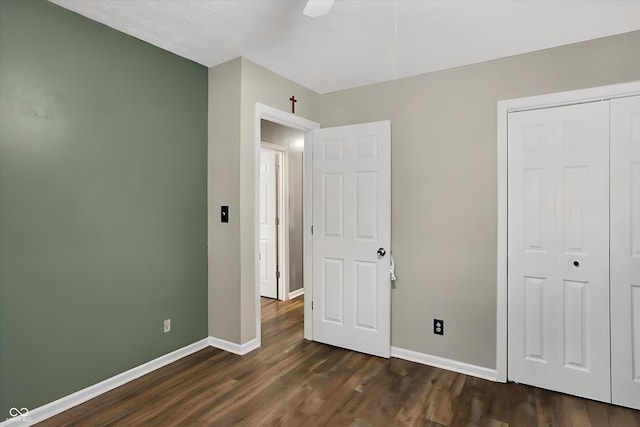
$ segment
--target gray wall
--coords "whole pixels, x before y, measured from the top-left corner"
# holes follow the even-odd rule
[[[43,0],[0,0],[0,420],[6,419],[10,406],[32,409],[199,340],[207,336],[206,184],[207,119],[207,69],[98,24]],[[172,332],[163,335],[162,321],[172,318]]]
[[[243,58],[238,58],[209,69],[209,153],[220,153],[221,157],[217,161],[209,155],[209,221],[210,231],[208,243],[209,251],[209,332],[211,336],[239,344],[244,344],[256,338],[256,279],[255,263],[257,258],[256,211],[256,198],[258,189],[256,185],[257,161],[255,136],[255,104],[260,103],[285,111],[291,111],[289,98],[293,95],[297,98],[296,115],[318,122],[319,117],[318,100],[319,95]],[[230,224],[219,224],[219,205],[223,200],[230,204]],[[210,166],[224,164],[220,169]],[[226,114],[214,113],[226,109]],[[212,186],[216,182],[225,184]]]
[[[262,141],[288,147],[287,157],[288,161],[289,184],[289,288],[290,292],[303,288],[303,167],[304,133],[270,121],[261,120],[261,133]]]
[[[323,127],[390,119],[392,124],[392,247],[397,264],[397,287],[392,294],[392,345],[489,368],[496,368],[496,254],[497,188],[496,103],[500,100],[610,84],[640,79],[640,32],[625,34],[434,73],[323,95],[320,99],[320,121]],[[445,319],[445,336],[434,336],[431,331],[433,318]]]
[[[239,58],[209,69],[208,184],[208,330],[211,336],[240,344],[241,327],[240,270],[240,242],[238,238],[240,231],[239,203],[240,193],[240,116],[241,62]],[[229,205],[229,223],[220,223],[220,205]]]

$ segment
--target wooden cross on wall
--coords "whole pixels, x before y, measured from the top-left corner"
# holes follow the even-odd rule
[[[298,100],[295,99],[295,96],[293,96],[288,99],[290,100],[292,105],[291,104],[292,113],[295,114],[295,104]]]

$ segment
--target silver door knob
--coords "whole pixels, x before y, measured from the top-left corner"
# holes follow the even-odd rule
[[[385,256],[386,252],[387,251],[383,248],[379,248],[377,251],[377,254],[379,258],[381,258]]]

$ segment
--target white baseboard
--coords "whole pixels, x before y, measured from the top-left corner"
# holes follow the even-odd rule
[[[152,360],[136,367],[81,390],[29,411],[25,416],[20,416],[13,418],[9,418],[0,423],[0,427],[30,426],[58,414],[93,398],[169,364],[202,349],[206,348],[209,344],[207,337],[199,341]]]
[[[251,340],[244,344],[238,344],[222,339],[209,336],[208,341],[209,345],[216,348],[240,355],[244,355],[260,347],[262,342],[257,338]]]
[[[394,357],[443,369],[492,381],[497,381],[497,374],[496,370],[469,364],[449,359],[405,349],[391,346],[391,356]]]
[[[300,288],[289,293],[289,299],[291,299],[304,295],[304,288]]]
[[[209,336],[197,342],[179,349],[124,372],[81,390],[37,408],[29,410],[25,414],[24,408],[14,408],[23,414],[0,422],[0,427],[30,426],[45,420],[124,384],[200,350],[210,346],[241,355],[247,354],[261,345],[260,339],[256,338],[242,345]]]

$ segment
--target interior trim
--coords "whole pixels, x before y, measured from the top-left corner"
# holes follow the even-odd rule
[[[210,337],[196,342],[164,355],[95,384],[49,403],[29,411],[28,414],[23,417],[10,418],[0,423],[0,427],[30,426],[45,420],[129,382],[189,355],[210,346]]]
[[[302,295],[304,295],[304,288],[301,288],[290,292],[289,295],[289,299],[292,299]]]
[[[239,355],[244,355],[260,347],[260,341],[256,338],[247,342],[243,344],[239,344],[228,341],[210,336],[208,339],[209,346],[232,353]]]
[[[259,151],[261,143],[261,120],[263,119],[305,132],[305,155],[303,155],[303,268],[303,285],[306,295],[313,295],[311,269],[312,256],[311,215],[311,203],[307,203],[312,198],[307,196],[312,194],[311,177],[311,169],[312,165],[310,153],[311,139],[311,131],[320,128],[320,124],[296,115],[282,111],[270,106],[260,103],[255,103],[254,139],[254,170],[257,171],[259,166]],[[255,317],[256,338],[259,346],[261,341],[260,292],[259,273],[259,253],[257,236],[254,241]],[[259,190],[259,176],[256,172],[254,184],[255,209],[254,216],[254,234],[259,237]],[[304,339],[313,340],[312,327],[312,317],[311,304],[304,304]]]
[[[441,357],[392,346],[391,349],[391,356],[397,358],[414,362],[430,366],[480,378],[492,381],[496,381],[496,370],[453,360]]]

